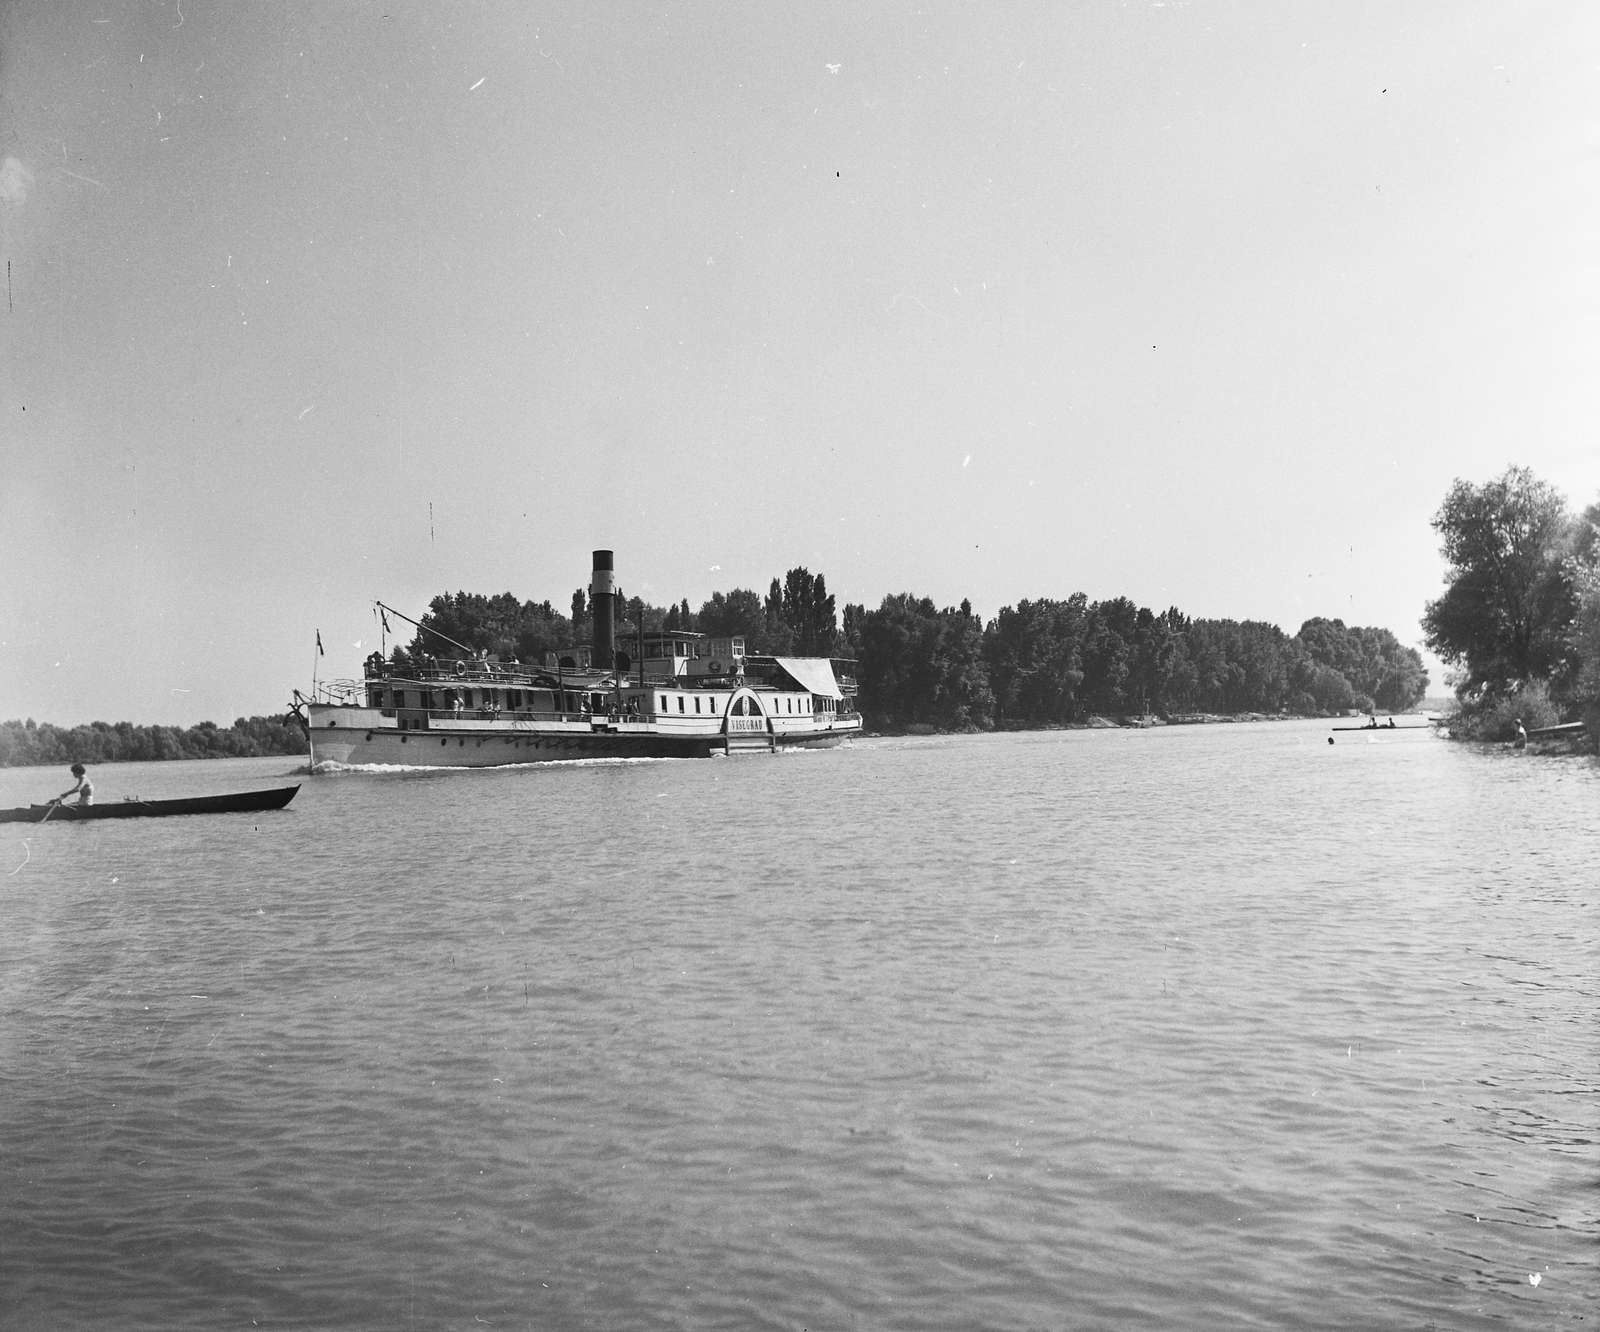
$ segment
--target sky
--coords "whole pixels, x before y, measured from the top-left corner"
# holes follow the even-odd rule
[[[663,604],[766,583],[797,564],[823,574],[841,606],[904,591],[979,611],[1072,593],[1296,628],[1312,615],[1386,627],[1410,645],[1445,573],[1430,521],[1451,483],[1526,465],[1581,507],[1600,496],[1600,6],[1585,4],[546,5],[77,3],[0,5],[0,549],[0,718],[184,724],[279,712],[312,675],[352,676],[376,642],[375,598],[417,616],[442,591],[505,592],[565,608],[599,548],[613,548],[621,590]]]

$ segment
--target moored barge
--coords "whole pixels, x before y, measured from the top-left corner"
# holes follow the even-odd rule
[[[592,645],[546,656],[537,666],[481,654],[438,657],[413,653],[403,666],[376,654],[368,658],[363,679],[324,685],[306,707],[312,764],[477,767],[558,760],[637,757],[690,757],[835,746],[861,732],[854,661],[838,658],[749,655],[741,638],[713,638],[678,630],[636,632],[629,637],[633,652],[617,651],[612,552],[596,550],[590,593],[595,631]]]

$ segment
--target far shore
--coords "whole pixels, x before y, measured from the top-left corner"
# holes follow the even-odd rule
[[[1355,736],[1363,732],[1382,734],[1392,729],[1385,724],[1390,717],[1396,720],[1395,730],[1431,729],[1442,738],[1455,738],[1492,746],[1509,746],[1514,740],[1450,736],[1451,711],[1421,706],[1404,712],[1376,714],[1384,720],[1376,727],[1359,725],[1362,719],[1375,715],[1368,711],[1333,717],[1305,714],[1248,712],[1233,714],[1201,713],[1175,715],[1165,718],[1092,716],[1082,721],[1039,725],[1000,725],[987,732],[977,729],[941,729],[922,724],[865,731],[862,738],[891,738],[949,736],[967,734],[1140,729],[1169,726],[1218,725],[1258,722],[1317,721],[1327,723],[1330,729],[1341,726]],[[1531,730],[1526,743],[1526,752],[1543,757],[1592,756],[1600,749],[1600,727],[1591,726],[1584,731],[1564,729],[1558,734],[1542,734]]]
[[[1319,721],[1335,725],[1357,722],[1375,715],[1370,712],[1355,712],[1331,717],[1313,714],[1244,712],[1232,714],[1212,713],[1174,714],[1168,717],[1146,716],[1112,717],[1093,715],[1081,721],[1037,725],[1003,724],[989,728],[990,732],[1012,733],[1117,729],[1145,729],[1168,726],[1231,724],[1254,722]],[[921,736],[987,733],[978,728],[942,729],[929,725],[914,723],[903,727],[888,727],[866,732],[866,737]],[[1442,720],[1436,712],[1415,709],[1375,714],[1386,719],[1413,718],[1436,724]],[[1416,720],[1397,729],[1417,729]],[[1389,729],[1380,722],[1378,730]]]

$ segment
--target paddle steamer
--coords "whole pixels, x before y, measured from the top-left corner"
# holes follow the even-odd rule
[[[592,644],[549,655],[535,666],[481,654],[410,655],[404,666],[375,654],[367,660],[363,680],[324,683],[306,706],[312,764],[477,767],[569,759],[633,757],[692,757],[836,745],[861,732],[854,661],[839,658],[748,655],[742,638],[711,638],[685,631],[635,631],[618,650],[612,551],[595,551],[590,594],[595,631]]]

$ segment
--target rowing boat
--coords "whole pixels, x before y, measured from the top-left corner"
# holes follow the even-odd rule
[[[1551,737],[1568,736],[1575,737],[1586,729],[1587,723],[1581,721],[1529,729],[1527,734],[1530,739],[1539,739]]]
[[[148,801],[129,798],[117,803],[90,805],[45,804],[0,811],[0,822],[53,822],[238,812],[250,812],[285,808],[299,788],[298,784],[288,787],[220,795]]]

